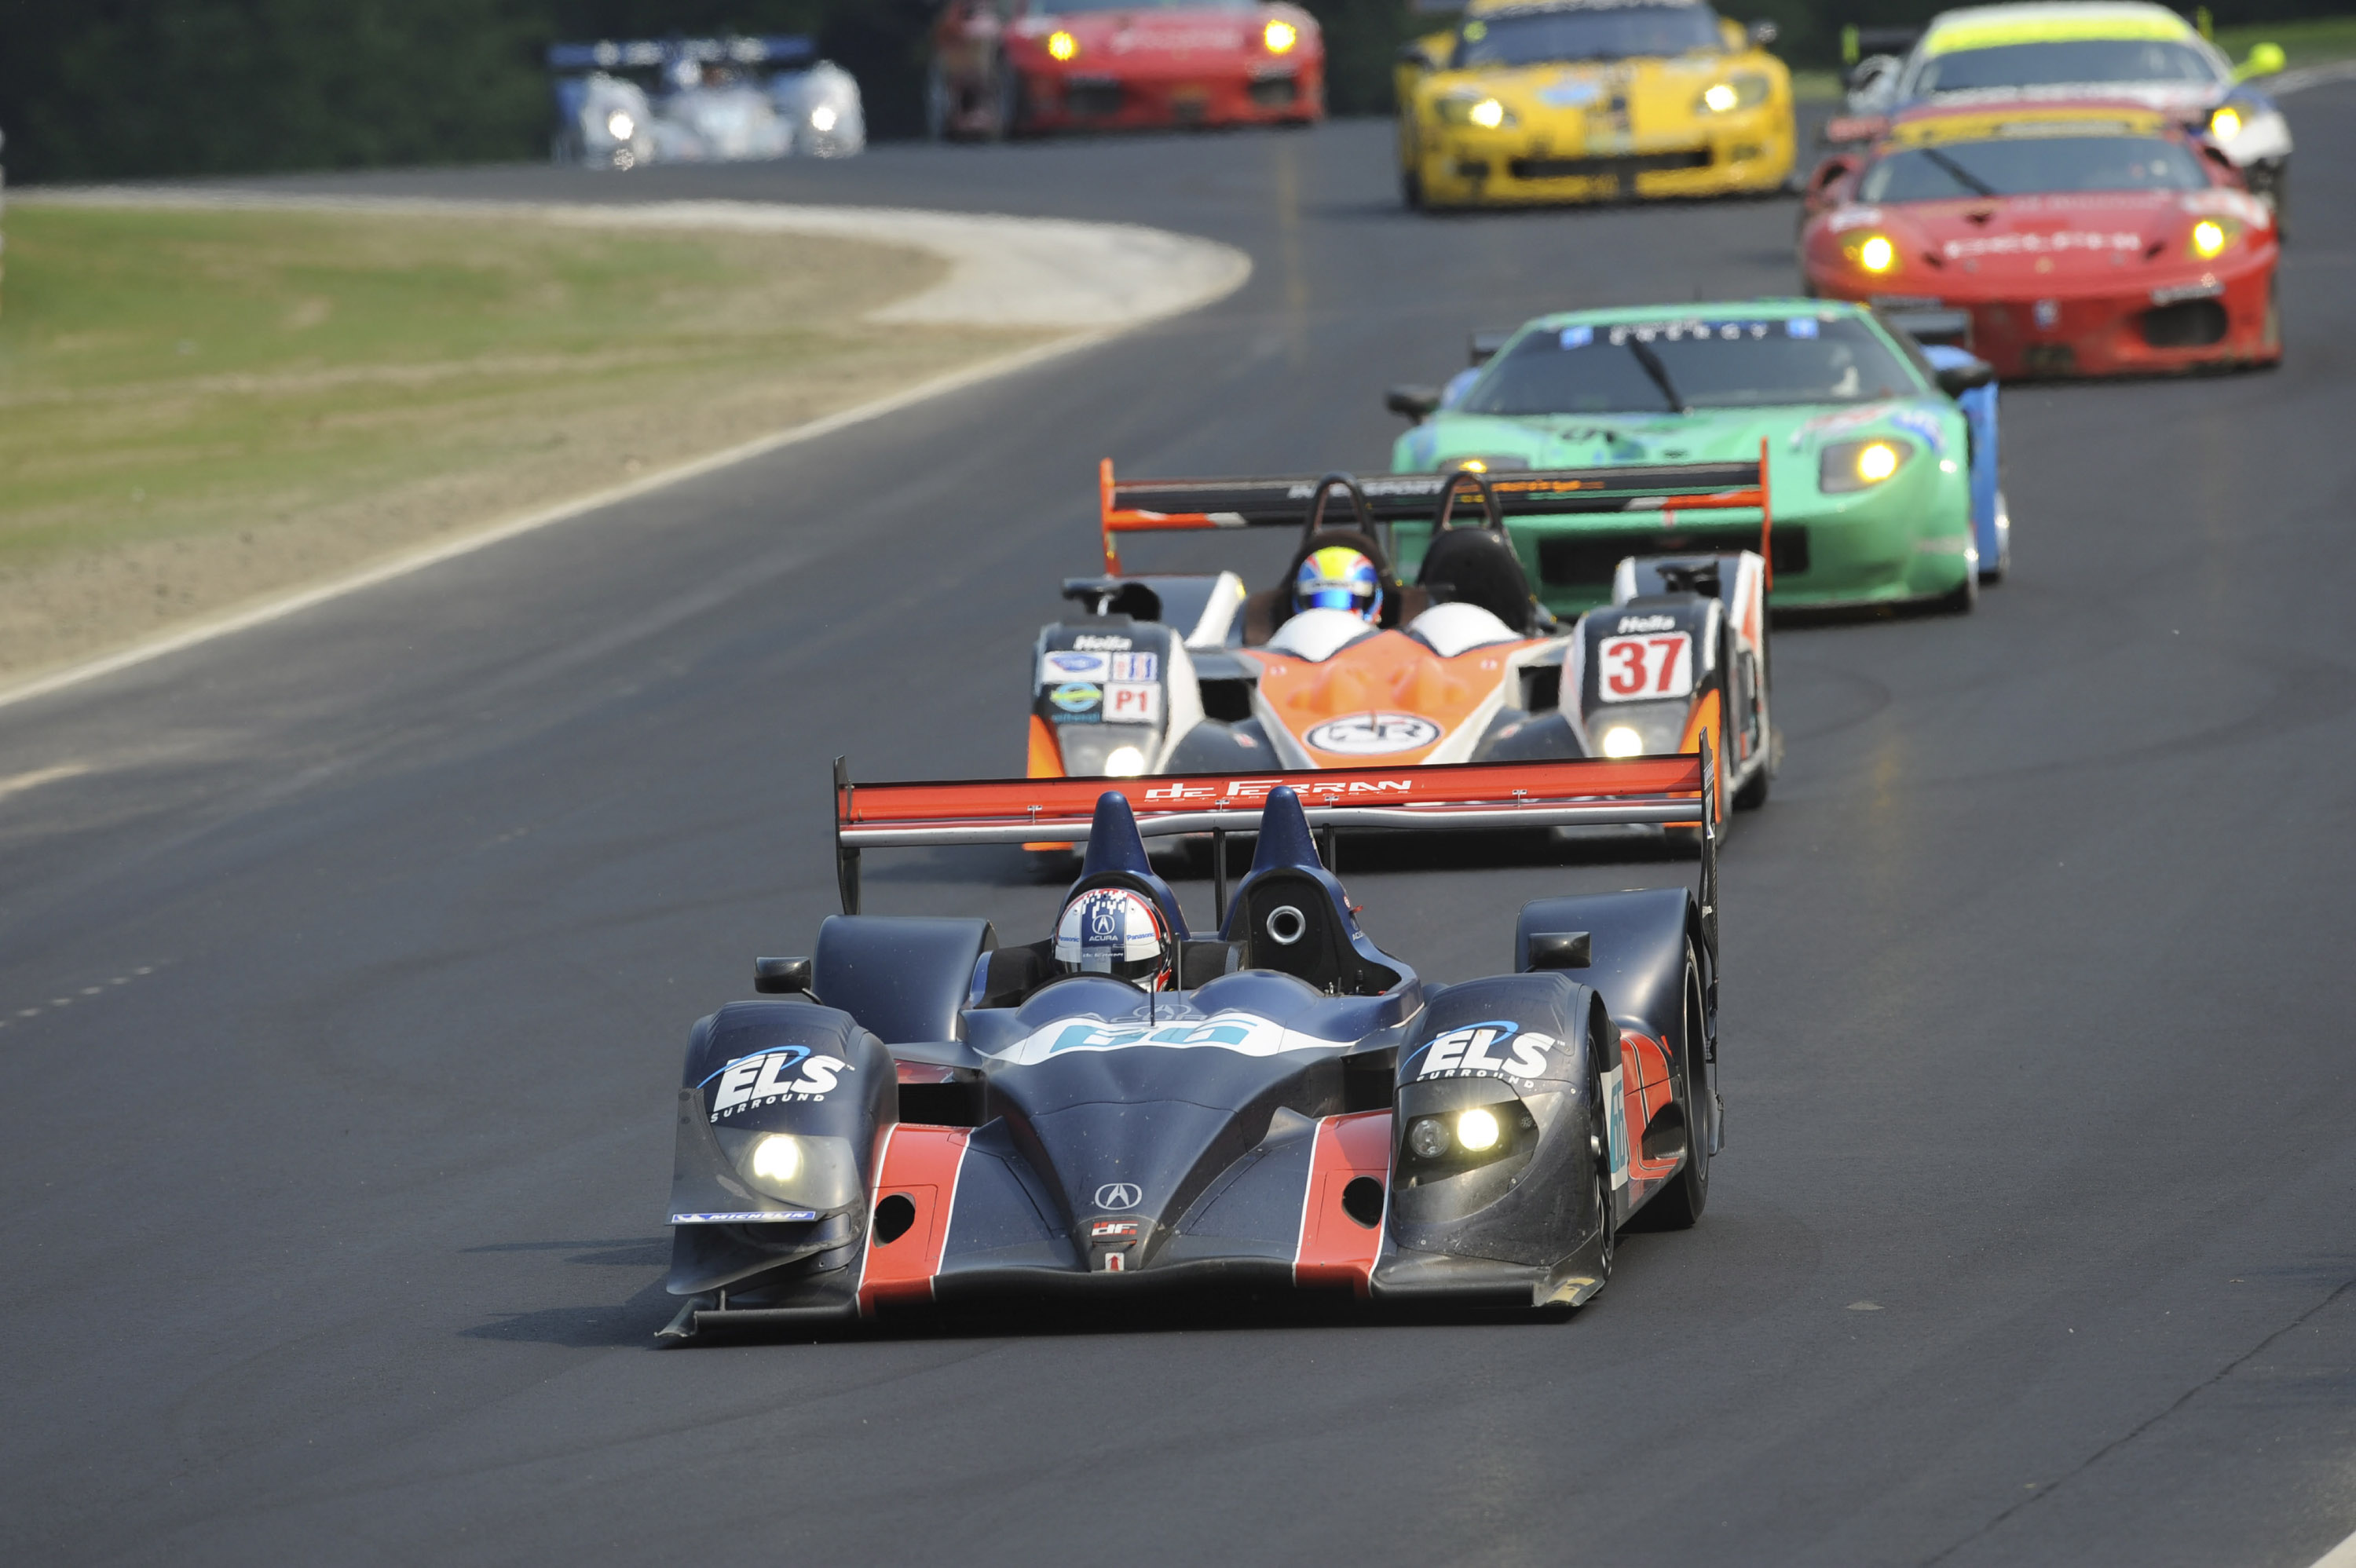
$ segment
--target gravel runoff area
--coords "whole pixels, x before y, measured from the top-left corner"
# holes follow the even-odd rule
[[[1249,276],[1250,261],[1234,248],[1136,225],[743,201],[667,201],[635,206],[326,197],[271,192],[110,187],[35,191],[19,197],[19,224],[45,209],[411,220],[403,237],[508,227],[519,251],[568,230],[600,239],[694,240],[787,274],[773,295],[751,290],[779,351],[717,355],[594,347],[584,354],[481,352],[355,365],[276,359],[260,370],[161,381],[140,370],[91,384],[43,384],[0,361],[0,402],[27,443],[11,457],[16,502],[0,502],[0,700],[43,691],[530,529],[1064,352],[1226,295]],[[347,450],[276,451],[324,423],[310,388],[398,382],[397,407],[378,399],[327,417],[369,432]],[[177,496],[136,483],[164,421],[181,422],[180,453],[214,436],[213,470],[184,472]],[[262,332],[312,326],[327,307],[296,300]],[[195,427],[241,398],[255,400],[236,430],[207,432]],[[84,421],[62,443],[34,436],[27,421],[78,417]],[[112,476],[102,490],[71,483],[74,465]],[[27,479],[43,469],[66,480],[45,497]],[[262,457],[219,463],[240,442]]]

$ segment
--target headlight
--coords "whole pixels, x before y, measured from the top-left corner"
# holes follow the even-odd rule
[[[1832,443],[1824,448],[1820,458],[1819,489],[1827,493],[1853,492],[1870,488],[1889,480],[1909,461],[1914,451],[1911,443],[1893,438],[1883,437]]]
[[[1271,53],[1281,54],[1290,50],[1299,41],[1299,30],[1291,24],[1281,19],[1269,19],[1263,30],[1263,38],[1266,48]]]
[[[1053,59],[1060,62],[1066,62],[1076,58],[1079,50],[1078,40],[1070,31],[1058,29],[1050,35],[1046,42],[1046,50]]]
[[[713,1129],[722,1149],[748,1188],[767,1197],[822,1212],[849,1206],[860,1197],[862,1189],[851,1143],[846,1138],[730,1128],[723,1125]]]
[[[1848,253],[1857,265],[1866,272],[1878,275],[1885,274],[1896,269],[1899,259],[1898,250],[1893,240],[1884,234],[1871,234],[1848,246]]]
[[[832,106],[821,105],[812,110],[809,118],[812,128],[821,133],[830,133],[838,123],[837,112]]]
[[[1138,725],[1093,723],[1057,725],[1056,735],[1067,777],[1130,777],[1143,773],[1159,740],[1154,731]]]
[[[2239,227],[2229,220],[2204,218],[2193,225],[2189,240],[2191,254],[2197,259],[2209,260],[2220,255],[2233,241]]]
[[[2220,143],[2230,141],[2241,132],[2244,123],[2241,113],[2231,105],[2219,107],[2212,114],[2209,123],[2210,134]]]
[[[1738,110],[1754,108],[1765,102],[1771,94],[1772,85],[1766,77],[1751,73],[1739,73],[1723,81],[1713,83],[1701,93],[1695,105],[1695,112],[1699,114],[1728,113]]]
[[[1494,1112],[1485,1107],[1474,1107],[1460,1113],[1456,1119],[1455,1135],[1457,1143],[1469,1153],[1482,1153],[1495,1147],[1503,1136],[1503,1129]]]
[[[1629,725],[1621,724],[1609,727],[1601,735],[1601,744],[1604,756],[1612,758],[1624,758],[1644,755],[1646,749],[1644,737],[1638,730]]]
[[[1476,455],[1457,458],[1447,464],[1444,472],[1463,472],[1484,475],[1509,470],[1526,470],[1530,465],[1526,458],[1509,455]]]
[[[1495,97],[1472,97],[1461,94],[1436,99],[1434,112],[1442,123],[1456,125],[1470,125],[1491,130],[1509,127],[1517,123],[1515,116]]]
[[[1408,1147],[1413,1154],[1424,1159],[1437,1159],[1448,1152],[1451,1140],[1444,1117],[1421,1117],[1412,1124],[1408,1134]]]
[[[637,127],[634,118],[626,112],[616,111],[607,116],[605,126],[607,133],[615,141],[626,143],[632,139]]]

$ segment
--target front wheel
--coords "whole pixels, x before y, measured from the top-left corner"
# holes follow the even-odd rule
[[[928,139],[937,143],[947,140],[950,129],[951,109],[950,91],[944,69],[936,59],[927,65],[925,92],[926,127]]]
[[[1599,1061],[1590,1053],[1588,1083],[1590,1114],[1591,1190],[1597,1216],[1598,1231],[1594,1271],[1597,1291],[1610,1279],[1615,1259],[1617,1227],[1613,1214],[1612,1181],[1612,1162],[1609,1132],[1609,1113],[1603,1103],[1603,1082]]]
[[[1413,168],[1403,168],[1400,176],[1401,197],[1404,207],[1410,211],[1421,210],[1425,206],[1419,171]]]
[[[1937,613],[1951,614],[1969,614],[1976,609],[1979,594],[1980,574],[1976,569],[1967,566],[1962,584],[1934,602]]]
[[[1016,135],[1020,130],[1023,98],[1023,86],[1021,75],[1006,59],[1001,57],[992,74],[992,108],[987,137],[993,141],[1002,141]]]
[[[1708,1050],[1698,961],[1689,944],[1686,957],[1678,1061],[1672,1083],[1672,1101],[1683,1121],[1687,1147],[1686,1158],[1678,1170],[1632,1221],[1632,1229],[1675,1230],[1693,1227],[1706,1208],[1709,1187],[1711,1107],[1705,1099],[1711,1092],[1707,1066],[1697,1068],[1699,1055]]]

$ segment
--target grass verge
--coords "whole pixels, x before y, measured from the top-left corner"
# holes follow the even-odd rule
[[[51,207],[19,200],[8,211],[6,295],[0,319],[0,675],[59,663],[447,534],[734,444],[1040,339],[1036,333],[875,325],[863,314],[937,282],[948,264],[925,253],[840,240],[700,232],[613,232],[521,219]]]

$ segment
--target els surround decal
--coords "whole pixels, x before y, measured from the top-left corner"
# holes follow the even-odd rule
[[[1423,1058],[1419,1079],[1469,1076],[1501,1077],[1526,1085],[1547,1071],[1548,1053],[1564,1043],[1552,1036],[1534,1031],[1522,1031],[1519,1022],[1502,1019],[1460,1027],[1435,1037],[1417,1052]]]
[[[1439,725],[1419,715],[1375,710],[1331,720],[1312,728],[1301,737],[1307,745],[1317,750],[1341,755],[1380,755],[1426,748],[1436,742],[1443,732]]]
[[[794,1103],[821,1100],[837,1086],[839,1073],[856,1070],[841,1059],[828,1054],[812,1055],[808,1047],[794,1046],[748,1056],[731,1062],[702,1081],[708,1084],[716,1077],[720,1083],[710,1112],[712,1122],[748,1108],[779,1103]]]

